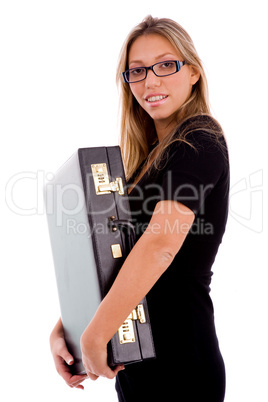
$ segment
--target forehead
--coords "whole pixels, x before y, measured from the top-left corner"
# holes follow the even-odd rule
[[[180,54],[176,49],[170,42],[169,40],[162,36],[157,34],[150,34],[148,35],[144,35],[137,38],[130,47],[128,61],[129,65],[132,64],[138,64],[142,63],[144,64],[153,63],[159,61],[162,57],[175,58],[175,59],[180,58]]]

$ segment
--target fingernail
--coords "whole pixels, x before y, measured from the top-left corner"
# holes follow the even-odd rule
[[[67,361],[68,365],[72,364],[74,362],[73,359],[70,359]]]

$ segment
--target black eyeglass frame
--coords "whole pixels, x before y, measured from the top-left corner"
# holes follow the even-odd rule
[[[148,70],[151,70],[156,76],[160,77],[164,77],[172,75],[180,71],[181,67],[186,64],[186,61],[170,60],[166,60],[168,61],[159,62],[152,65],[148,67],[143,66],[130,69],[127,70],[122,73],[123,78],[124,82],[129,84],[134,83],[140,82],[146,79],[147,78]],[[154,66],[161,64],[167,63],[169,62],[175,62],[176,64],[176,71],[173,72],[168,74],[162,75],[158,75],[154,70]],[[138,69],[140,68],[145,69],[145,77],[140,80],[134,81],[128,81],[126,77],[126,74],[131,71]]]

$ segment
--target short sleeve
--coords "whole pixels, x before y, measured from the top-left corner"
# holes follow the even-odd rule
[[[186,137],[189,144],[179,141],[175,141],[170,147],[168,155],[168,160],[164,168],[162,183],[162,199],[178,201],[188,207],[196,214],[197,214],[206,199],[216,186],[226,178],[229,170],[227,150],[225,141],[223,137],[218,140],[201,131],[198,131]]]

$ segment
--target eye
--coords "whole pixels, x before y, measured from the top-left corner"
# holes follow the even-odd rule
[[[136,77],[141,75],[144,74],[144,68],[137,68],[135,69],[131,69],[129,72],[131,76],[135,76]]]
[[[163,62],[160,62],[155,65],[154,68],[155,73],[159,76],[165,76],[173,74],[177,71],[176,64],[176,62],[174,61],[167,61]]]
[[[160,69],[174,69],[175,63],[171,61],[169,61],[167,62],[161,63],[159,66]]]

